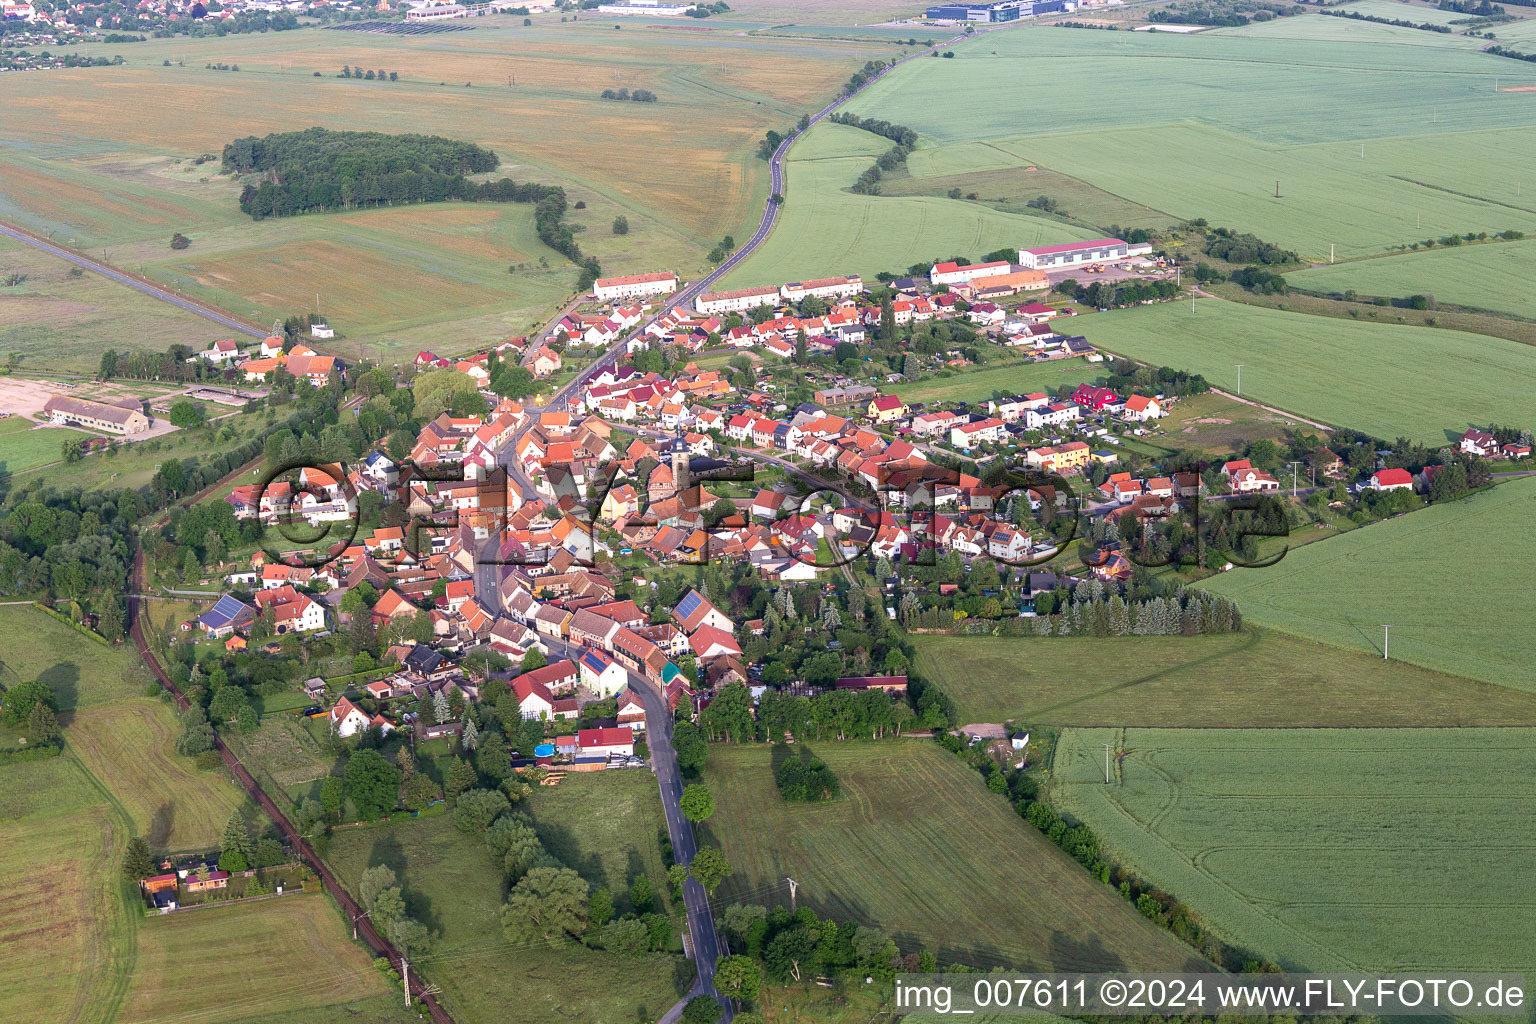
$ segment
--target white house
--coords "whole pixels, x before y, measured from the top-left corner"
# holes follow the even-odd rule
[[[761,286],[701,294],[695,301],[695,307],[699,312],[709,314],[743,312],[757,307],[776,304],[780,299],[779,288],[772,286]]]
[[[862,280],[858,275],[851,275],[787,283],[780,288],[780,295],[785,301],[796,302],[810,296],[814,296],[826,299],[846,298],[856,296],[863,291]]]
[[[950,443],[959,448],[968,448],[980,443],[988,443],[998,441],[1004,434],[1004,425],[1001,420],[994,418],[988,418],[980,420],[952,426],[950,430]]]
[[[594,294],[597,299],[604,301],[669,294],[677,289],[679,282],[677,275],[671,272],[658,272],[597,279],[594,283]]]
[[[595,649],[588,649],[578,661],[582,684],[602,698],[613,696],[626,687],[628,679],[627,672],[623,666],[602,652]]]
[[[380,715],[369,716],[344,696],[338,699],[328,715],[333,731],[338,737],[346,738],[377,725],[384,735],[394,731],[394,726]]]
[[[1132,395],[1126,399],[1124,411],[1121,418],[1130,421],[1145,421],[1161,417],[1163,413],[1162,407],[1156,398],[1137,395]]]
[[[996,261],[985,263],[960,266],[954,262],[946,262],[935,264],[929,274],[931,283],[935,285],[944,284],[961,284],[980,278],[1009,274],[1012,268],[1008,261]]]

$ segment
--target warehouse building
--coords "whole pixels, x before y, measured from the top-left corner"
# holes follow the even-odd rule
[[[978,278],[1006,275],[1012,273],[1012,266],[1006,261],[991,262],[961,266],[954,262],[944,262],[933,265],[930,272],[930,282],[934,285],[946,284],[951,285],[963,284]]]
[[[1101,238],[1093,240],[1020,250],[1019,262],[1024,267],[1034,269],[1049,269],[1078,266],[1086,264],[1116,262],[1126,259],[1129,254],[1127,242],[1113,238]]]
[[[1077,7],[1075,0],[999,0],[991,3],[949,3],[929,7],[923,16],[927,20],[984,23],[999,23],[1013,21],[1025,17],[1074,11]]]
[[[63,396],[54,396],[44,405],[43,410],[55,424],[73,424],[104,432],[127,435],[148,431],[151,421],[142,411],[142,404],[138,399],[128,398],[107,402]]]

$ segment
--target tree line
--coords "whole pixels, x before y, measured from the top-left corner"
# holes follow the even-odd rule
[[[658,101],[657,95],[649,90],[641,89],[631,90],[622,87],[617,90],[609,89],[604,89],[600,95],[602,100],[628,101],[646,103],[653,103]]]
[[[893,141],[896,145],[879,157],[873,165],[864,171],[851,187],[851,191],[859,194],[878,195],[880,191],[879,183],[883,174],[904,166],[908,155],[917,144],[918,136],[914,130],[902,125],[878,119],[862,119],[853,114],[835,113],[828,118],[833,122],[865,130]]]
[[[1415,22],[1405,19],[1394,19],[1360,13],[1355,11],[1332,10],[1324,8],[1319,10],[1321,14],[1353,20],[1379,23],[1397,27],[1402,27],[1446,34],[1453,34],[1453,29],[1448,25],[1425,22]]]

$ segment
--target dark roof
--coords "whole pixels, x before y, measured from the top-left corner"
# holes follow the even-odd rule
[[[428,674],[435,671],[442,665],[444,658],[440,653],[425,645],[417,644],[411,650],[404,660],[404,666],[419,673]]]
[[[199,617],[199,623],[207,629],[222,629],[254,621],[257,613],[254,609],[230,595],[222,595],[210,610]]]

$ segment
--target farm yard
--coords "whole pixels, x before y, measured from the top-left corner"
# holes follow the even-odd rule
[[[1289,728],[1395,726],[1536,726],[1536,697],[1500,686],[1448,676],[1411,665],[1250,627],[1242,633],[1200,637],[1034,638],[915,636],[917,674],[938,684],[956,702],[962,723],[1017,721],[1024,725]],[[1276,570],[1281,572],[1297,554],[1291,553]]]
[[[1527,636],[1535,623],[1529,603],[1522,598],[1526,581],[1518,561],[1509,557],[1509,542],[1526,535],[1536,479],[1521,478],[1459,501],[1443,503],[1289,552],[1281,563],[1268,569],[1238,569],[1200,585],[1239,604],[1247,621],[1354,651],[1380,656],[1383,623],[1392,624],[1390,651],[1392,659],[1536,694],[1536,668],[1523,645],[1510,638]],[[1457,590],[1453,617],[1425,592],[1449,565],[1470,584]]]
[[[122,1024],[150,1024],[170,1017],[184,1024],[204,1024],[269,1017],[322,1006],[330,1008],[336,1019],[352,1017],[364,1002],[368,1021],[418,1019],[402,1009],[398,989],[373,967],[367,950],[351,943],[344,918],[329,900],[318,894],[300,894],[254,903],[147,918],[139,929],[137,963],[118,1021]],[[190,963],[197,963],[206,976],[197,984],[187,984],[185,976]]]
[[[1432,296],[1438,303],[1510,314],[1524,318],[1536,318],[1536,300],[1527,286],[1536,270],[1536,242],[1516,241],[1438,248],[1312,268],[1286,275],[1290,285],[1323,293],[1354,291],[1363,296],[1398,298],[1417,294]]]
[[[1220,730],[1068,729],[1059,738],[1053,768],[1052,801],[1094,829],[1113,856],[1193,909],[1209,928],[1287,969],[1319,971],[1530,970],[1536,965],[1536,937],[1526,923],[1531,909],[1527,852],[1536,842],[1536,745],[1527,729]],[[1105,786],[1102,748],[1106,741],[1126,752]]]
[[[705,774],[716,799],[716,813],[702,828],[701,843],[719,842],[735,870],[713,899],[717,907],[736,902],[787,903],[786,874],[799,881],[799,902],[823,914],[882,927],[904,952],[932,950],[942,964],[957,961],[984,968],[996,965],[1064,970],[1176,970],[1199,960],[1194,952],[1143,919],[1017,816],[1007,800],[987,790],[979,775],[935,744],[907,740],[891,742],[828,742],[814,749],[838,777],[843,797],[830,804],[785,804],[774,787],[770,746],[713,746]]]
[[[1127,216],[1149,209],[1248,231],[1314,259],[1327,259],[1330,242],[1342,258],[1379,253],[1388,246],[1458,232],[1536,229],[1536,212],[1516,199],[1516,181],[1536,152],[1525,126],[1536,108],[1536,94],[1495,92],[1496,76],[1515,79],[1518,64],[1470,50],[1456,38],[1307,15],[1208,33],[1106,33],[1031,26],[977,37],[957,46],[955,60],[920,61],[902,68],[850,103],[852,113],[905,123],[941,153],[929,159],[921,148],[909,162],[915,175],[940,173],[944,149],[972,144],[961,158],[978,171],[1037,164],[1123,199]],[[1033,100],[1026,135],[1012,107],[991,101],[988,91],[999,80],[1029,81]],[[1084,105],[1077,84],[1090,79],[1116,103]],[[1437,156],[1447,144],[1464,156],[1453,168]],[[1320,38],[1286,38],[1300,27]],[[1343,116],[1331,98],[1351,97]]]
[[[1497,338],[1441,329],[1308,316],[1211,298],[1188,301],[1097,313],[1078,322],[1077,329],[1102,350],[1140,360],[1203,374],[1212,384],[1230,392],[1236,390],[1237,364],[1243,364],[1243,396],[1334,425],[1348,426],[1389,441],[1401,435],[1437,446],[1457,437],[1472,423],[1529,422],[1536,411],[1536,348]]]
[[[872,281],[879,271],[900,271],[915,263],[958,254],[973,258],[998,247],[1053,244],[1087,237],[1092,233],[1050,219],[994,211],[978,204],[938,197],[861,195],[846,191],[875,160],[892,147],[888,140],[857,128],[823,122],[810,130],[792,149],[786,162],[786,200],[777,226],[762,247],[723,280],[724,288],[774,284],[817,276],[857,273]]]
[[[30,143],[0,157],[0,217],[91,251],[107,248],[113,261],[261,323],[313,308],[315,297],[334,320],[341,353],[398,359],[424,346],[469,349],[544,319],[575,286],[576,269],[533,237],[531,208],[522,205],[391,209],[252,222],[235,205],[240,186],[195,157],[218,153],[234,138],[323,124],[360,130],[427,131],[489,146],[503,159],[495,175],[560,184],[587,208],[570,212],[582,246],[612,274],[670,267],[689,277],[703,269],[702,255],[724,234],[747,238],[767,195],[767,165],[753,155],[759,136],[823,104],[865,59],[894,51],[887,43],[681,32],[636,23],[623,33],[608,25],[499,17],[477,20],[473,31],[412,37],[321,30],[151,41],[135,47],[128,66],[19,78],[8,92],[7,128]],[[382,84],[337,79],[343,65],[398,70],[402,81]],[[138,113],[131,119],[100,119],[95,96],[105,85]],[[661,98],[654,104],[604,102],[598,93],[618,86],[650,89]],[[167,245],[175,230],[192,238],[191,248],[175,254]],[[608,227],[617,214],[628,216],[631,232],[616,237]],[[209,61],[239,64],[236,76],[203,70]],[[581,123],[582,146],[551,126]],[[264,103],[249,105],[250,88],[260,88]]]
[[[929,403],[963,401],[984,403],[1000,392],[1009,395],[1066,387],[1070,389],[1081,383],[1092,383],[1102,379],[1106,371],[1102,365],[1089,363],[1080,358],[1036,363],[1020,363],[1004,366],[963,369],[947,377],[939,376],[911,383],[900,384],[888,390],[907,403],[918,402]]]
[[[462,1024],[539,1024],[543,1022],[630,1024],[643,1009],[657,1015],[679,998],[673,980],[678,958],[659,953],[637,957],[578,947],[516,950],[506,941],[495,913],[505,895],[504,875],[479,838],[458,831],[451,814],[388,825],[340,829],[333,834],[326,857],[344,884],[353,890],[366,867],[382,863],[393,867],[402,880],[408,912],[442,934],[431,955],[418,963],[427,978],[442,987],[445,1008]],[[659,796],[650,772],[617,772],[582,781],[602,785],[615,780],[604,776],[636,776],[649,785],[647,796],[623,781],[620,795],[593,793],[578,785],[571,793],[535,792],[530,803],[542,840],[593,885],[605,884],[614,870],[624,877],[640,871],[628,862],[660,865],[655,829],[646,825],[660,823]],[[602,821],[572,820],[552,813],[561,806],[608,807],[620,816]],[[625,812],[636,812],[644,824],[634,829]],[[550,820],[537,821],[547,810]]]

